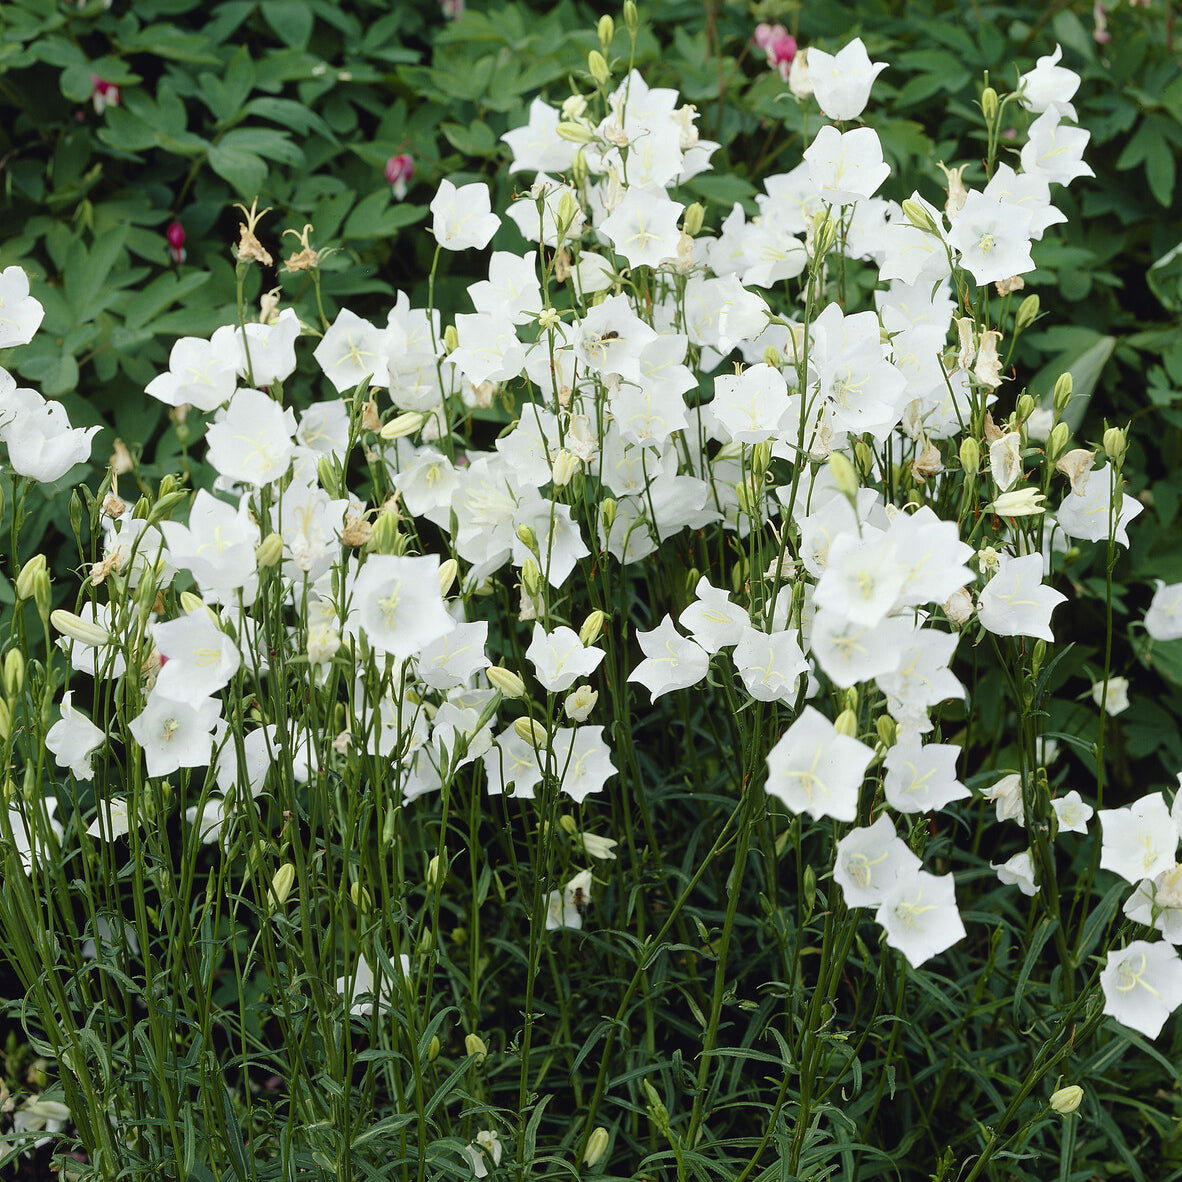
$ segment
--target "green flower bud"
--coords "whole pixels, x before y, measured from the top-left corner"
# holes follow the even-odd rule
[[[617,509],[617,503],[614,498],[606,497],[600,504],[600,512],[606,533],[609,533],[616,517]]]
[[[1076,1111],[1081,1103],[1084,1093],[1083,1088],[1075,1084],[1057,1089],[1051,1096],[1049,1103],[1053,1111],[1062,1116],[1067,1116]]]
[[[514,700],[524,698],[525,694],[525,684],[520,676],[502,666],[493,665],[485,669],[485,675],[489,683],[506,698]]]
[[[609,1143],[609,1132],[604,1126],[597,1126],[592,1132],[588,1140],[583,1156],[583,1164],[587,1167],[593,1167],[603,1158]]]
[[[970,436],[962,441],[959,451],[960,464],[968,476],[975,476],[979,470],[980,464],[980,448],[976,440]]]
[[[598,20],[597,33],[602,51],[607,54],[614,38],[615,31],[614,20],[610,15],[605,14]]]
[[[1021,302],[1015,316],[1015,332],[1019,332],[1033,324],[1039,315],[1040,307],[1040,297],[1036,294],[1031,294]]]
[[[588,56],[588,70],[592,77],[600,88],[605,88],[611,78],[611,73],[603,54],[596,50],[591,50]]]
[[[12,731],[12,715],[11,710],[6,700],[0,699],[0,742],[7,742],[11,735]]]
[[[1070,436],[1070,430],[1067,423],[1060,421],[1054,425],[1049,435],[1046,447],[1046,454],[1049,462],[1053,463],[1065,452]]]
[[[438,580],[441,596],[447,595],[456,579],[458,572],[458,562],[452,557],[441,562],[438,572]]]
[[[1123,460],[1127,447],[1126,432],[1120,427],[1110,427],[1105,430],[1103,436],[1103,447],[1110,460],[1115,464],[1119,464]]]
[[[538,556],[538,546],[536,533],[527,523],[521,523],[517,528],[516,533],[517,537],[528,550],[534,555]]]
[[[911,198],[907,198],[901,204],[904,215],[911,224],[922,231],[934,234],[938,233],[937,227],[931,216],[921,203]]]
[[[44,554],[38,553],[30,558],[22,567],[16,578],[15,587],[18,603],[35,597],[35,581],[46,574],[47,568],[47,561]]]
[[[1053,391],[1053,404],[1056,411],[1060,414],[1065,410],[1071,398],[1073,390],[1073,378],[1069,371],[1061,375],[1055,384]]]
[[[259,569],[267,569],[278,564],[282,558],[283,552],[283,539],[281,533],[271,532],[255,550],[256,563]]]
[[[694,237],[701,231],[704,220],[704,208],[699,202],[694,202],[687,207],[684,214],[682,228],[689,237]]]
[[[481,1037],[473,1032],[465,1036],[465,1046],[466,1054],[475,1059],[475,1066],[483,1065],[488,1052],[487,1045]]]
[[[988,124],[992,124],[996,118],[999,110],[999,99],[996,90],[990,86],[986,86],[983,91],[981,97],[981,110]]]
[[[427,1058],[429,1063],[434,1062],[438,1057],[441,1051],[441,1044],[438,1036],[432,1036],[428,1046]]]
[[[513,728],[518,737],[538,749],[544,747],[548,740],[548,733],[545,727],[535,720],[526,717],[515,720]]]
[[[382,439],[390,441],[413,434],[421,428],[427,416],[417,411],[409,411],[399,415],[382,426],[379,433]]]
[[[23,689],[25,677],[25,658],[20,649],[14,648],[9,650],[4,659],[3,666],[3,687],[6,697],[11,700],[17,698]]]
[[[296,869],[293,863],[287,862],[280,866],[273,876],[268,895],[268,906],[273,910],[283,907],[290,893],[296,877]]]
[[[1016,405],[1017,417],[1020,422],[1027,420],[1034,411],[1036,406],[1034,398],[1029,393],[1023,393],[1018,399]]]
[[[449,324],[444,331],[444,344],[446,352],[449,354],[455,350],[459,345],[458,332],[454,324]]]
[[[635,35],[638,29],[639,22],[637,5],[634,0],[625,0],[623,7],[623,13],[625,24],[630,34]]]
[[[895,744],[897,737],[897,725],[892,717],[888,714],[882,714],[876,720],[876,729],[879,741],[884,747],[889,748]]]
[[[840,712],[834,724],[835,731],[840,735],[856,738],[858,734],[858,721],[857,716],[853,710],[847,708]]]
[[[828,464],[835,486],[847,499],[853,502],[856,498],[859,487],[858,476],[850,460],[841,452],[833,452],[829,457]]]
[[[778,350],[773,346],[769,345],[765,350],[763,356],[764,363],[770,367],[778,370],[782,364],[782,357]]]
[[[583,623],[579,631],[579,638],[584,647],[589,647],[597,642],[602,633],[605,620],[605,614],[602,610],[596,609],[589,614]]]
[[[593,129],[584,123],[576,121],[562,121],[557,124],[556,133],[560,138],[568,142],[584,145],[593,141],[596,137]]]

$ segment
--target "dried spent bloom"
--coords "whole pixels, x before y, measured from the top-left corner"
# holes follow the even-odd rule
[[[285,269],[289,272],[296,272],[315,268],[319,265],[320,256],[317,251],[310,247],[309,240],[309,235],[313,228],[311,224],[306,224],[300,232],[290,229],[284,231],[284,236],[289,234],[297,238],[302,249],[294,253],[286,260]]]
[[[259,241],[255,233],[256,227],[266,213],[270,212],[270,206],[261,211],[257,211],[257,195],[248,211],[244,205],[235,202],[235,207],[242,211],[247,220],[245,224],[240,223],[240,241],[237,248],[238,261],[257,262],[270,267],[273,263],[272,257]]]

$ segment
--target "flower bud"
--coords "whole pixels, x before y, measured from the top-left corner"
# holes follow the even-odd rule
[[[858,723],[857,716],[853,710],[847,708],[840,712],[834,724],[835,731],[840,735],[856,738],[858,733]]]
[[[614,20],[610,15],[605,14],[598,20],[597,33],[602,51],[607,54],[614,38],[615,31]]]
[[[517,526],[516,535],[519,541],[534,555],[538,556],[538,546],[536,533],[527,523],[522,523]]]
[[[1073,379],[1071,373],[1067,372],[1061,375],[1055,384],[1053,391],[1053,404],[1056,411],[1061,414],[1066,408],[1071,398],[1073,391]]]
[[[0,742],[7,742],[11,735],[12,731],[12,716],[10,708],[5,700],[0,699]]]
[[[364,914],[371,910],[372,904],[372,897],[369,891],[358,882],[354,881],[350,887],[350,897],[353,904],[360,914]]]
[[[1036,294],[1031,294],[1025,298],[1019,306],[1015,316],[1015,332],[1021,331],[1033,324],[1039,315],[1040,307],[1040,297]]]
[[[992,124],[999,112],[999,100],[996,90],[990,86],[986,86],[982,93],[980,103],[983,114],[987,123]]]
[[[828,254],[833,248],[836,240],[837,230],[837,224],[836,220],[829,211],[822,209],[815,214],[813,221],[813,251],[814,257],[820,258]]]
[[[897,737],[897,725],[892,717],[888,714],[882,714],[876,720],[875,725],[879,741],[884,747],[889,748],[895,744]]]
[[[979,470],[980,462],[980,447],[976,440],[970,436],[962,441],[959,451],[960,464],[968,476],[975,476]]]
[[[588,55],[588,70],[594,80],[601,88],[606,87],[611,77],[611,73],[603,54],[596,50],[592,50]]]
[[[571,177],[575,185],[580,188],[586,182],[588,175],[588,168],[585,154],[581,146],[576,150],[573,162],[571,166]]]
[[[575,218],[578,211],[578,206],[570,191],[564,191],[561,196],[555,216],[556,227],[560,235],[565,236]]]
[[[444,347],[447,354],[454,352],[459,346],[458,332],[454,324],[450,324],[444,329],[443,339]]]
[[[1050,1106],[1055,1113],[1064,1116],[1069,1115],[1077,1110],[1082,1100],[1084,1093],[1082,1087],[1075,1085],[1071,1085],[1057,1089],[1050,1098]]]
[[[1041,503],[1046,499],[1045,495],[1033,488],[1028,487],[1008,491],[998,495],[989,507],[996,515],[1004,517],[1015,517],[1042,514],[1045,510]]]
[[[1020,423],[1026,421],[1034,411],[1036,406],[1034,398],[1029,393],[1023,393],[1018,399],[1016,405],[1017,417]]]
[[[447,596],[458,574],[458,562],[453,558],[448,558],[441,563],[438,572],[438,579],[441,596]]]
[[[609,533],[616,517],[617,509],[617,503],[615,499],[610,497],[605,497],[600,504],[600,514],[604,527],[605,533]]]
[[[772,456],[771,443],[765,440],[755,444],[752,448],[750,465],[752,476],[755,480],[762,483],[769,467]]]
[[[531,557],[526,559],[522,566],[521,584],[526,593],[532,597],[538,596],[541,586],[541,573],[536,561]]]
[[[16,578],[15,587],[18,603],[35,597],[35,583],[43,576],[47,577],[47,561],[44,553],[38,553],[29,559],[22,567]]]
[[[10,699],[15,699],[23,689],[25,677],[25,658],[20,649],[12,648],[5,656],[3,664],[3,687],[5,695]]]
[[[859,486],[857,474],[851,462],[843,453],[834,451],[829,458],[828,465],[836,489],[852,502],[856,499]]]
[[[763,356],[763,362],[771,368],[778,369],[782,367],[782,358],[780,352],[774,346],[770,345],[765,350]]]
[[[605,613],[601,610],[595,609],[587,616],[579,631],[579,638],[584,647],[589,647],[597,642],[602,633],[605,620]]]
[[[283,539],[281,534],[277,532],[271,532],[255,550],[256,563],[259,569],[268,569],[279,563],[283,554]]]
[[[521,677],[515,673],[501,666],[493,665],[485,669],[485,676],[494,689],[498,689],[506,699],[520,699],[525,697],[525,685]]]
[[[445,864],[441,865],[440,855],[434,855],[429,861],[425,880],[428,891],[433,891],[446,876],[447,869]]]
[[[553,462],[552,469],[552,476],[554,489],[560,489],[566,486],[579,469],[580,461],[568,449],[560,449]]]
[[[340,491],[340,481],[337,465],[331,457],[326,455],[321,457],[317,462],[317,480],[321,487],[334,499],[338,499]]]
[[[50,621],[54,629],[71,639],[90,646],[99,647],[110,643],[111,637],[108,631],[99,625],[86,620],[69,611],[58,609],[51,613]]]
[[[583,1156],[583,1165],[587,1167],[593,1167],[603,1158],[609,1143],[609,1131],[603,1126],[597,1126],[592,1132],[588,1140]]]
[[[381,429],[379,433],[382,438],[389,441],[409,435],[420,429],[425,420],[426,416],[419,412],[413,411],[408,411],[387,422]]]
[[[399,514],[395,511],[384,510],[378,514],[371,527],[367,544],[369,552],[384,555],[400,555],[404,547],[404,536],[400,526]]]
[[[1054,463],[1065,451],[1070,435],[1070,430],[1067,423],[1060,421],[1051,430],[1046,447],[1046,454],[1049,462]]]
[[[487,1046],[480,1036],[474,1033],[469,1033],[465,1038],[465,1050],[467,1055],[475,1058],[475,1066],[483,1065],[488,1050]]]
[[[630,34],[635,35],[638,29],[639,22],[637,5],[634,0],[625,0],[623,7],[623,14],[626,27]]]
[[[694,237],[701,231],[704,220],[704,208],[699,202],[693,202],[686,209],[683,216],[682,228],[689,237]]]
[[[526,717],[516,719],[512,727],[519,738],[537,748],[543,747],[548,742],[548,734],[545,727],[535,720]]]
[[[557,124],[555,130],[558,137],[568,142],[584,145],[591,142],[595,139],[595,132],[585,123],[574,121],[562,121]]]
[[[434,1062],[438,1057],[441,1051],[441,1044],[438,1036],[432,1036],[428,1046],[427,1058],[429,1063]]]
[[[296,870],[294,864],[287,862],[280,866],[273,876],[268,895],[268,906],[272,909],[278,909],[284,905],[290,893],[295,880]]]
[[[1119,464],[1123,458],[1127,447],[1126,432],[1120,427],[1110,427],[1105,430],[1103,436],[1103,447],[1110,460],[1115,464]]]
[[[931,216],[919,201],[909,198],[902,201],[901,207],[906,218],[913,226],[923,231],[934,234],[938,233],[936,225]]]

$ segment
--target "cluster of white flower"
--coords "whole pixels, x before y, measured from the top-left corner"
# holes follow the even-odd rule
[[[1001,162],[979,191],[951,169],[944,213],[916,195],[901,204],[875,196],[890,172],[873,128],[823,126],[792,173],[767,179],[752,221],[737,203],[715,238],[701,235],[702,213],[669,191],[705,169],[716,146],[697,137],[694,110],[633,72],[613,90],[601,79],[602,117],[579,95],[557,108],[535,99],[526,125],[506,135],[514,170],[535,178],[507,214],[538,250],[492,253],[487,276],[468,289],[475,310],[449,322],[401,295],[381,328],[343,309],[315,347],[315,361],[343,399],[315,404],[298,418],[281,403],[302,329],[294,313],[178,343],[149,395],[211,414],[206,457],[219,481],[194,499],[186,523],[138,519],[121,503],[110,507],[102,572],[152,591],[82,616],[57,615],[75,669],[109,679],[140,670],[146,696],[128,728],[153,777],[212,763],[218,792],[186,815],[213,842],[235,824],[235,791],[261,792],[281,750],[298,780],[352,743],[389,762],[404,802],[438,789],[463,766],[481,760],[490,792],[529,797],[548,774],[576,801],[602,790],[615,771],[604,725],[591,725],[599,627],[567,628],[553,605],[589,578],[589,559],[635,565],[683,530],[717,529],[776,541],[767,572],[747,571],[736,599],[701,576],[690,605],[636,636],[644,656],[629,675],[655,698],[702,683],[711,670],[753,700],[786,706],[793,720],[767,756],[767,790],[793,812],[848,823],[876,818],[841,838],[835,875],[850,907],[872,907],[888,941],[917,966],[964,936],[951,876],[932,876],[898,836],[888,813],[929,813],[970,795],[956,775],[957,746],[927,741],[933,708],[965,694],[951,667],[961,629],[973,618],[989,634],[1051,641],[1051,613],[1067,597],[1049,586],[1053,535],[1128,543],[1124,528],[1141,506],[1119,492],[1119,448],[1105,440],[1111,463],[1091,472],[1094,453],[1068,452],[1057,399],[1046,453],[1072,481],[1055,515],[1042,509],[1049,487],[1024,487],[1033,403],[994,425],[1003,322],[953,317],[976,283],[1011,295],[1033,267],[1030,245],[1059,220],[1051,189],[1091,173],[1080,157],[1088,134],[1065,124],[1077,79],[1054,56],[1024,77],[1016,98],[1037,114],[1016,170]],[[285,587],[290,643],[320,679],[334,662],[347,664],[350,732],[333,737],[268,725],[228,735],[218,695],[244,667],[265,676],[269,657],[252,613],[264,572],[277,566]],[[567,727],[545,727],[531,714],[497,730],[497,710],[525,692],[529,673],[491,668],[488,622],[467,614],[507,566],[533,634],[525,656],[544,695],[566,694]],[[17,472],[52,481],[87,453],[90,434],[67,431],[0,372],[0,432]],[[857,40],[833,58],[814,50],[793,77],[835,123],[859,117],[880,69]],[[1129,875],[1116,813],[1105,814],[1105,864],[1141,883],[1133,903],[1170,938],[1182,932],[1172,847]],[[501,225],[484,186],[442,184],[431,206],[435,239],[446,251],[487,247]],[[471,410],[528,381],[535,394],[490,451],[464,445],[463,423]],[[874,310],[849,313],[822,298],[831,264],[843,255],[879,272]],[[106,737],[66,699],[48,746],[81,778]],[[902,466],[913,490],[945,488],[958,463],[967,494],[958,522],[887,496]],[[0,288],[0,344],[22,343],[37,325],[22,273],[10,267]],[[854,709],[831,720],[806,698],[875,695],[889,714],[878,749],[860,741]],[[344,487],[350,451],[359,440],[397,495],[368,507]],[[1132,996],[1162,955],[1134,944],[1110,963],[1111,988]],[[181,570],[199,589],[176,620],[158,620],[138,611]],[[578,926],[590,875],[551,895],[547,927]],[[411,519],[427,520],[449,541],[449,557],[406,553]],[[804,276],[803,315],[776,315],[759,292]],[[110,839],[137,822],[119,801],[105,801],[90,831]],[[1024,853],[997,868],[1002,880],[1034,892],[1034,862]],[[1086,825],[1086,804],[1056,800],[1062,830]],[[870,807],[863,782],[878,759],[885,806]],[[995,528],[979,552],[960,533],[992,515]],[[1152,1024],[1109,992],[1112,1013],[1143,1030]],[[744,363],[709,379],[736,351]],[[386,391],[391,413],[380,412],[372,390]],[[996,94],[982,108],[996,122]]]

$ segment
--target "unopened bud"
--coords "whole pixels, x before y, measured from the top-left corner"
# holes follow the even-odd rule
[[[555,130],[558,137],[568,142],[584,145],[591,142],[595,139],[595,133],[587,124],[576,121],[562,121],[557,124]]]
[[[779,369],[782,364],[782,358],[779,350],[770,344],[765,350],[763,356],[763,360],[765,364],[774,369]]]
[[[1054,425],[1049,435],[1046,447],[1046,454],[1049,462],[1053,463],[1065,452],[1070,436],[1070,430],[1067,423],[1060,421]]]
[[[588,55],[588,70],[594,80],[601,88],[605,87],[610,80],[611,76],[610,70],[602,53],[597,50],[592,50]]]
[[[399,513],[391,510],[384,510],[378,514],[372,525],[367,544],[369,552],[384,555],[401,555],[404,545],[404,536],[400,526]]]
[[[531,557],[526,559],[522,566],[521,584],[526,593],[532,597],[537,596],[541,588],[541,573],[536,561]]]
[[[459,346],[458,332],[454,324],[450,324],[444,329],[443,339],[444,347],[447,354],[454,352]]]
[[[255,550],[256,563],[259,569],[268,569],[279,563],[282,558],[284,545],[282,535],[277,532],[271,532]]]
[[[699,202],[693,202],[686,209],[683,216],[682,228],[689,237],[694,237],[701,231],[704,221],[704,208]]]
[[[986,86],[982,93],[980,103],[983,115],[988,124],[992,124],[996,118],[999,108],[999,99],[996,90],[990,86]]]
[[[324,455],[317,462],[317,478],[320,485],[332,498],[339,499],[340,483],[337,465],[331,456]]]
[[[1055,384],[1053,391],[1053,404],[1056,411],[1061,414],[1066,408],[1071,398],[1073,391],[1073,378],[1070,371],[1061,375]]]
[[[597,642],[602,633],[605,620],[605,614],[602,610],[596,609],[591,612],[584,621],[579,631],[579,638],[584,647],[589,647]]]
[[[427,1058],[429,1063],[434,1062],[438,1057],[441,1051],[441,1044],[438,1036],[432,1036],[428,1046]]]
[[[617,509],[617,503],[615,499],[610,497],[605,497],[600,504],[600,515],[605,529],[605,533],[609,533],[616,517]]]
[[[570,191],[564,191],[561,196],[555,216],[556,225],[560,234],[565,235],[575,218],[578,211],[578,206]]]
[[[892,717],[888,714],[884,714],[877,717],[875,725],[879,741],[884,747],[889,748],[893,746],[897,738],[897,725]]]
[[[765,440],[755,444],[751,450],[750,466],[753,479],[761,484],[770,465],[772,455],[771,443]]]
[[[607,54],[614,38],[615,31],[614,20],[610,15],[605,14],[598,20],[597,33],[602,51]]]
[[[840,735],[856,738],[858,733],[858,723],[857,716],[853,710],[847,708],[840,713],[834,724],[835,731]]]
[[[757,520],[761,518],[759,489],[754,488],[748,479],[735,485],[735,490],[738,508],[741,514]]]
[[[583,1157],[584,1166],[593,1167],[603,1158],[609,1143],[609,1132],[604,1126],[597,1126],[592,1132],[587,1142]]]
[[[1039,315],[1040,307],[1040,297],[1036,294],[1031,294],[1022,301],[1015,316],[1015,332],[1021,331],[1033,324]]]
[[[639,19],[637,5],[634,0],[625,0],[623,7],[623,13],[625,24],[630,34],[635,35],[638,29]]]
[[[434,890],[446,876],[446,865],[441,865],[441,860],[439,855],[435,855],[429,860],[426,876],[426,885],[428,890]]]
[[[467,1055],[475,1058],[475,1066],[481,1066],[485,1060],[488,1050],[487,1046],[481,1037],[473,1032],[465,1036],[465,1050]]]
[[[834,451],[829,457],[828,466],[836,489],[852,502],[855,501],[859,487],[857,474],[851,462],[843,453]]]
[[[859,438],[854,443],[854,456],[856,469],[862,479],[869,480],[873,475],[875,467],[876,459],[873,449],[865,439]]]
[[[505,698],[516,700],[525,697],[525,684],[520,676],[502,666],[493,665],[485,668],[485,676],[494,689],[499,690]]]
[[[11,735],[12,731],[12,717],[10,708],[5,700],[0,699],[0,742],[7,742]]]
[[[364,914],[371,910],[372,904],[372,897],[369,891],[356,881],[351,884],[350,895],[351,900],[358,912]]]
[[[1126,432],[1120,427],[1110,427],[1105,430],[1103,436],[1103,445],[1105,453],[1114,464],[1119,464],[1123,459],[1127,446]]]
[[[293,863],[287,862],[280,866],[273,876],[268,895],[268,904],[271,909],[278,909],[284,905],[290,893],[296,877],[296,869]]]
[[[25,675],[25,658],[20,649],[12,648],[5,656],[3,664],[3,687],[6,697],[11,700],[16,698],[23,690]]]
[[[438,582],[441,596],[447,596],[458,574],[458,562],[452,557],[441,562],[438,572]]]
[[[382,438],[389,441],[409,435],[420,429],[426,418],[424,414],[414,411],[408,411],[387,422],[381,429],[379,433]]]
[[[190,591],[182,591],[179,596],[181,608],[187,615],[191,615],[199,611],[206,610],[207,606],[200,596]]]
[[[959,457],[962,468],[968,476],[975,476],[979,470],[980,464],[980,446],[973,437],[967,437],[962,442],[959,449]]]
[[[826,255],[832,250],[836,240],[837,228],[836,221],[828,211],[822,209],[814,216],[813,227],[813,249],[814,257],[820,258]]]
[[[1050,1106],[1055,1113],[1064,1116],[1069,1115],[1077,1110],[1082,1100],[1084,1093],[1082,1087],[1075,1085],[1070,1085],[1056,1090],[1050,1098]]]
[[[16,578],[15,587],[18,603],[35,597],[35,582],[43,576],[47,577],[47,561],[44,553],[38,553],[29,559],[22,567]]]
[[[535,720],[527,717],[516,719],[512,727],[519,738],[537,748],[543,747],[548,742],[548,734],[545,727]]]
[[[920,202],[912,198],[902,200],[901,207],[903,212],[910,224],[923,231],[935,234],[939,232],[932,217]]]
[[[1018,421],[1023,422],[1029,418],[1036,408],[1036,404],[1034,399],[1029,393],[1023,393],[1018,399],[1016,405],[1016,410]]]
[[[576,150],[573,162],[571,166],[571,178],[576,186],[580,187],[586,182],[588,175],[588,168],[585,154],[581,146]]]
[[[579,469],[580,462],[576,456],[566,449],[560,449],[553,462],[552,471],[553,485],[555,489],[560,489],[565,487]]]
[[[104,628],[62,608],[51,613],[50,621],[54,629],[71,639],[90,646],[98,647],[108,644],[111,639],[109,632]]]
[[[516,534],[519,541],[534,555],[538,556],[538,546],[536,532],[527,523],[522,523],[517,526]]]
[[[1032,650],[1031,669],[1034,676],[1038,675],[1046,656],[1047,646],[1045,639],[1040,638],[1036,640]]]

